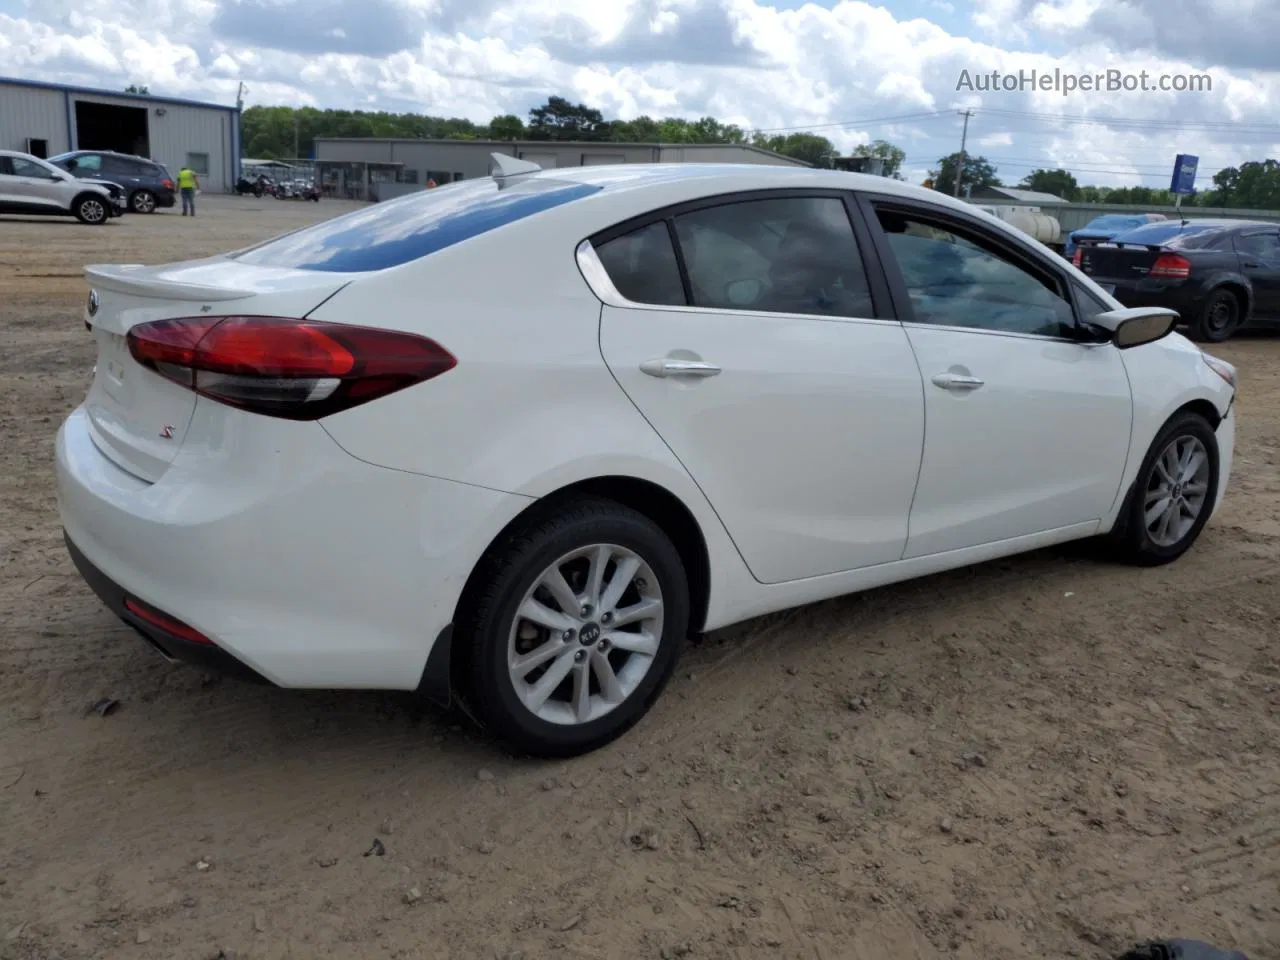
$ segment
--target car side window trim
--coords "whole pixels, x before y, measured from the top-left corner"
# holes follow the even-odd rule
[[[872,316],[867,318],[784,313],[756,310],[748,311],[757,316],[803,317],[813,319],[852,322],[868,320],[898,322],[878,255],[873,249],[871,236],[849,191],[825,188],[790,188],[732,192],[687,201],[644,213],[596,232],[579,244],[576,254],[581,272],[599,299],[612,306],[628,308],[674,310],[705,313],[736,314],[742,311],[719,307],[698,306],[693,303],[692,288],[684,255],[675,227],[675,219],[683,214],[738,203],[762,200],[832,198],[841,200],[853,231],[872,302]],[[660,221],[665,221],[675,250],[687,303],[682,306],[644,304],[628,300],[617,290],[595,253],[595,247]]]
[[[878,211],[885,210],[935,223],[944,228],[975,237],[978,246],[1030,273],[1053,281],[1057,285],[1058,296],[1069,305],[1074,326],[1081,330],[1080,312],[1073,293],[1071,280],[1052,265],[1046,253],[1043,257],[1020,248],[1003,237],[993,235],[988,226],[975,217],[897,196],[859,191],[857,195],[858,206],[873,237],[873,243],[898,316],[905,325],[954,330],[986,335],[1069,343],[1080,342],[1071,338],[1044,334],[974,327],[933,324],[918,320],[903,277],[878,218]]]

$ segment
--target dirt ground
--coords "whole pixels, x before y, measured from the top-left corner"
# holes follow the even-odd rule
[[[409,695],[291,692],[253,687],[165,664],[110,615],[82,583],[64,552],[55,507],[50,450],[57,424],[83,398],[94,357],[80,317],[85,262],[159,262],[222,251],[346,209],[340,205],[203,197],[200,218],[131,216],[102,228],[0,219],[0,958],[11,958],[618,958],[774,958],[815,960],[1105,958],[1140,938],[1185,935],[1244,950],[1252,960],[1280,955],[1280,337],[1243,337],[1217,350],[1242,370],[1239,447],[1230,497],[1195,549],[1174,566],[1146,571],[1110,566],[1080,547],[1050,551],[819,605],[750,624],[692,647],[656,710],[621,743],[577,762],[550,765],[510,759],[456,719],[420,710]],[[86,709],[104,696],[121,701],[105,718]]]

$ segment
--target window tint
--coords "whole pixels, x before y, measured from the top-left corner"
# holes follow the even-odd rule
[[[132,176],[138,176],[141,172],[141,165],[136,161],[121,157],[107,156],[102,159],[102,169],[109,174]]]
[[[12,159],[7,156],[0,155],[0,175],[13,175]]]
[[[599,246],[596,252],[610,278],[621,295],[632,302],[665,305],[684,305],[686,301],[676,256],[666,221],[660,221],[609,241]]]
[[[500,189],[497,181],[491,178],[470,180],[412,194],[363,209],[291,233],[233,255],[243,262],[266,266],[338,272],[358,272],[380,270],[399,265],[524,218],[598,192],[600,186],[531,177]]]
[[[889,211],[879,211],[879,218],[901,272],[918,322],[1047,336],[1066,336],[1074,325],[1074,312],[1055,281],[1047,275],[1043,278],[998,255],[948,227]]]
[[[56,179],[53,172],[45,166],[34,161],[19,157],[12,157],[11,161],[13,174],[20,177],[48,180]]]
[[[676,216],[675,223],[695,305],[728,309],[842,316],[874,317],[868,284],[854,234],[842,200],[835,198],[780,198],[727,204]]]
[[[1260,233],[1234,237],[1235,248],[1239,253],[1273,261],[1280,261],[1280,234],[1270,233]]]

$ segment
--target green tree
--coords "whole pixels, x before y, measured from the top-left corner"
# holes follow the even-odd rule
[[[1078,198],[1079,187],[1075,177],[1066,169],[1036,169],[1019,183],[1019,188],[1052,194],[1068,201],[1074,201]]]
[[[965,196],[965,190],[991,186],[1002,186],[994,167],[983,157],[965,153],[961,182],[961,196]],[[939,159],[937,168],[929,171],[929,179],[933,181],[933,189],[950,194],[955,192],[956,174],[960,161],[960,153],[957,152]]]
[[[600,111],[580,103],[575,105],[563,97],[551,96],[545,104],[530,111],[527,132],[530,139],[541,140],[588,140],[607,139],[611,131],[611,126],[606,124]]]
[[[800,160],[819,168],[830,168],[837,153],[835,146],[827,138],[811,133],[792,133],[785,135],[766,135],[758,133],[753,137],[753,145]]]
[[[906,156],[905,151],[881,138],[866,144],[861,144],[853,149],[850,155],[854,157],[865,157],[883,160],[883,175],[895,179],[903,179],[900,170]]]
[[[1214,195],[1217,205],[1241,208],[1274,210],[1280,208],[1280,163],[1273,159],[1261,161],[1249,161],[1237,168],[1233,167],[1221,170],[1213,176]]]
[[[132,94],[149,95],[149,87],[145,85],[131,84],[125,88],[124,92]]]
[[[488,132],[489,138],[503,140],[513,140],[524,139],[526,132],[524,122],[516,115],[507,114],[494,117],[490,122]]]

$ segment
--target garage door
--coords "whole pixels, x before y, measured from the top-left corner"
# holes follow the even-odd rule
[[[583,154],[582,159],[582,165],[600,165],[621,164],[625,162],[625,156],[620,154]]]
[[[537,164],[544,169],[548,169],[557,167],[557,155],[554,153],[549,153],[531,152],[527,151],[521,153],[521,159]]]

